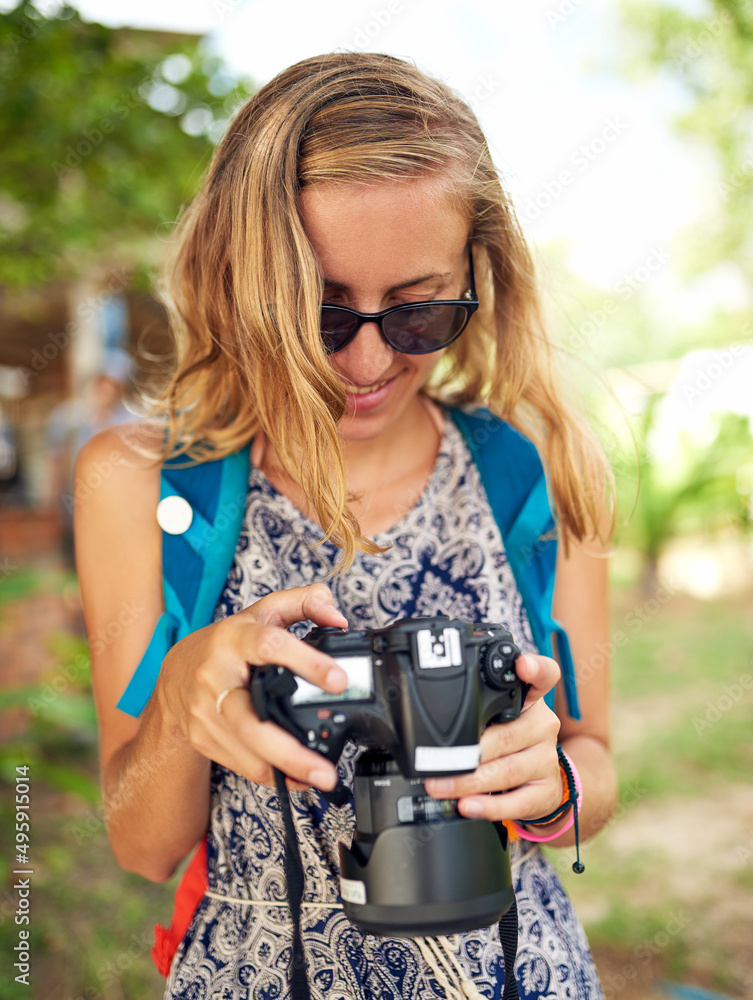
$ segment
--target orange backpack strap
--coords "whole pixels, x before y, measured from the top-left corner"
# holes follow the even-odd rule
[[[172,918],[169,929],[155,924],[155,939],[151,952],[151,956],[159,972],[164,976],[168,976],[173,958],[189,927],[208,886],[207,865],[207,837],[200,844],[184,873],[175,892]]]

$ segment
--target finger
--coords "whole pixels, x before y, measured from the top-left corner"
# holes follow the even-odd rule
[[[523,817],[536,818],[546,815],[557,807],[546,804],[555,800],[546,782],[530,782],[521,786],[504,792],[477,796],[461,797],[458,801],[458,810],[460,814],[469,818],[486,818],[496,822],[503,820],[519,820],[523,821]]]
[[[481,761],[476,770],[469,774],[426,780],[427,792],[436,797],[459,797],[463,795],[503,791],[533,780],[559,777],[559,766],[556,749],[556,741],[560,723],[558,718],[542,701],[524,718],[488,727],[481,739]]]
[[[241,698],[227,699],[227,707],[223,709],[224,725],[217,732],[217,745],[224,760],[214,759],[253,780],[274,785],[273,767],[303,787],[313,786],[328,792],[337,784],[338,777],[336,767],[320,754],[305,747],[293,736],[272,722],[260,722],[250,709],[250,702]]]
[[[556,661],[549,657],[528,653],[519,657],[516,662],[516,672],[520,680],[530,685],[522,711],[527,711],[533,704],[542,698],[558,683],[561,675],[560,669]]]
[[[333,596],[326,585],[320,583],[276,592],[264,597],[238,614],[251,616],[254,620],[287,628],[298,622],[310,620],[319,625],[347,628],[348,622],[344,615],[335,607]]]
[[[480,738],[481,756],[481,763],[503,756],[516,753],[530,746],[541,745],[549,748],[552,758],[556,765],[556,744],[561,725],[560,718],[539,698],[525,714],[509,722],[493,724],[487,727]]]
[[[257,666],[272,664],[286,667],[299,676],[330,693],[340,694],[348,684],[348,676],[332,657],[297,638],[282,628],[271,625],[259,625],[254,622],[254,628],[249,628],[241,644],[241,654],[251,663]]]
[[[427,792],[435,797],[459,798],[463,796],[487,794],[493,792],[506,791],[539,776],[535,752],[531,756],[532,747],[517,753],[502,757],[498,757],[481,764],[473,773],[438,779],[430,779],[425,782]]]

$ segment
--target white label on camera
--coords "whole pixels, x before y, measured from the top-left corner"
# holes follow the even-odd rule
[[[423,746],[416,746],[414,764],[415,770],[420,772],[435,771],[466,771],[475,770],[479,764],[481,753],[479,744],[474,745],[445,747]]]
[[[341,876],[340,883],[340,888],[342,899],[346,902],[361,905],[366,905],[366,894],[365,883],[361,881],[348,879]]]
[[[438,635],[433,634],[430,629],[423,629],[416,632],[416,637],[419,666],[424,669],[434,669],[461,665],[463,661],[460,643],[460,632],[455,628],[446,628]]]

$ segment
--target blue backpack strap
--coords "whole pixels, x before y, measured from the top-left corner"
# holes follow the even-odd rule
[[[250,467],[250,446],[221,459],[183,468],[178,465],[180,459],[166,462],[162,470],[160,498],[178,496],[190,505],[192,516],[190,525],[180,534],[162,533],[162,558],[165,611],[156,626],[146,651],[117,706],[123,712],[138,718],[152,693],[165,655],[178,640],[210,623],[232,564],[244,516]]]
[[[488,411],[481,409],[472,413],[460,410],[450,410],[452,417],[463,434],[479,474],[505,546],[506,554],[525,608],[537,649],[544,655],[552,656],[555,651],[560,665],[568,713],[573,719],[580,719],[574,666],[565,629],[552,618],[552,603],[555,578],[557,542],[554,532],[555,527],[542,462],[533,443],[513,427]],[[554,704],[554,692],[549,692],[546,700],[551,708]],[[552,637],[557,645],[553,651]]]

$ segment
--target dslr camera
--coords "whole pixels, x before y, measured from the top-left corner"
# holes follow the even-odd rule
[[[332,656],[350,679],[345,692],[333,696],[278,665],[256,669],[251,682],[251,700],[259,719],[273,721],[335,764],[349,738],[367,749],[357,760],[354,786],[356,829],[352,846],[340,845],[341,893],[345,912],[354,923],[367,932],[414,937],[458,932],[489,925],[499,919],[512,903],[513,893],[506,832],[501,824],[461,817],[454,799],[438,800],[425,794],[424,779],[473,772],[480,762],[480,735],[487,724],[518,718],[528,689],[514,671],[520,651],[505,626],[443,617],[403,619],[383,628],[344,632],[335,628],[314,628],[303,640]]]

